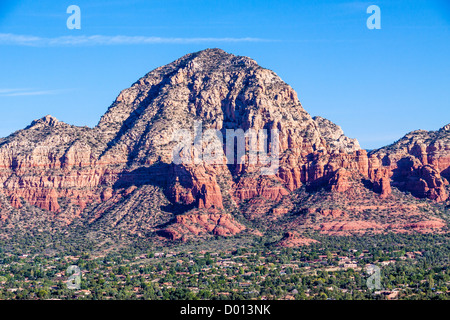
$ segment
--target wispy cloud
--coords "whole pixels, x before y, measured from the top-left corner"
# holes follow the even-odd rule
[[[124,36],[120,35],[114,36],[95,35],[89,36],[71,36],[49,37],[41,37],[29,35],[22,35],[7,33],[0,33],[0,45],[40,46],[76,46],[99,45],[124,45],[147,44],[186,44],[212,42],[270,42],[275,40],[248,37],[240,38],[227,37],[221,38],[206,37],[190,38],[139,36]]]
[[[49,95],[58,94],[68,90],[37,90],[25,88],[7,89],[9,88],[0,88],[0,97],[5,97],[26,96],[30,96]]]
[[[0,95],[5,94],[7,94],[23,90],[29,90],[27,89],[16,89],[4,88],[0,88]]]

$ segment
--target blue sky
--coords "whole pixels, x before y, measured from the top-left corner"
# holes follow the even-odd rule
[[[65,122],[77,125],[94,126],[121,90],[126,88],[150,70],[170,62],[185,54],[207,48],[219,47],[230,53],[252,57],[262,66],[271,69],[296,90],[305,109],[312,115],[320,115],[340,125],[348,136],[358,139],[362,147],[372,149],[391,143],[410,131],[417,129],[436,130],[450,122],[450,3],[445,0],[347,1],[245,1],[204,1],[162,0],[100,1],[96,0],[40,1],[0,1],[0,136],[5,136],[28,125],[32,120],[50,114]],[[381,8],[381,30],[370,30],[366,27],[367,7],[374,4]],[[68,30],[66,8],[73,3],[81,8],[81,30]]]

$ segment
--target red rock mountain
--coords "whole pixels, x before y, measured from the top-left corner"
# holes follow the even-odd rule
[[[450,128],[445,127],[436,132],[414,131],[392,145],[369,153],[359,147],[358,142],[345,136],[340,127],[321,117],[312,118],[303,108],[295,91],[272,71],[261,67],[253,59],[229,54],[219,49],[209,49],[187,55],[165,66],[155,69],[121,92],[94,128],[72,126],[49,116],[33,121],[28,127],[0,140],[0,220],[3,226],[19,225],[31,227],[36,218],[67,226],[80,219],[89,225],[121,229],[138,234],[153,232],[173,240],[194,238],[205,235],[227,236],[243,232],[258,234],[272,227],[284,232],[286,228],[298,231],[311,230],[334,234],[373,231],[409,232],[414,230],[439,232],[447,227],[446,222],[434,215],[435,205],[447,201],[450,175]],[[202,121],[203,130],[216,129],[224,133],[228,129],[278,129],[280,134],[280,168],[274,175],[260,175],[261,164],[226,164],[224,157],[220,164],[173,164],[172,154],[175,144],[172,137],[178,129],[192,130],[195,121]],[[279,222],[274,226],[263,221]]]

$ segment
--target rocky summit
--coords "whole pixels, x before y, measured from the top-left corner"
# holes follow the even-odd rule
[[[252,59],[227,53],[219,49],[208,49],[188,55],[150,72],[121,92],[94,128],[73,126],[60,121],[49,115],[34,121],[27,127],[0,140],[0,222],[3,238],[12,230],[29,230],[35,228],[61,233],[81,226],[88,232],[125,234],[161,242],[196,240],[215,236],[226,237],[242,234],[261,236],[269,231],[285,236],[279,245],[293,246],[306,245],[314,241],[308,237],[317,233],[336,235],[383,233],[444,232],[448,230],[445,212],[448,199],[450,172],[450,124],[437,131],[413,131],[390,146],[368,152],[360,148],[357,140],[346,137],[339,126],[321,117],[311,117],[301,104],[295,91],[273,72],[260,66]],[[277,130],[279,141],[278,168],[273,174],[261,175],[262,162],[250,163],[246,154],[244,161],[229,164],[222,154],[215,163],[195,162],[174,163],[175,135],[183,129],[188,137],[199,122],[203,131],[214,130],[226,136],[227,130],[241,131]]]

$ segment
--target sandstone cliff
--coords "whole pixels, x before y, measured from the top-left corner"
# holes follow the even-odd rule
[[[173,62],[152,71],[121,92],[94,128],[72,126],[49,116],[33,121],[28,127],[0,140],[0,223],[9,223],[35,207],[42,209],[44,219],[66,225],[82,219],[90,225],[117,228],[140,234],[156,232],[171,239],[187,239],[198,234],[226,236],[234,235],[247,229],[232,216],[241,215],[252,221],[275,220],[300,210],[298,192],[305,192],[310,196],[322,190],[339,197],[351,195],[350,199],[361,201],[362,194],[373,202],[383,199],[394,202],[404,196],[396,190],[409,192],[416,197],[442,202],[448,199],[447,185],[450,178],[450,130],[449,125],[436,132],[416,131],[407,135],[393,145],[368,153],[360,148],[357,140],[346,137],[340,127],[321,117],[312,118],[303,108],[294,90],[270,70],[263,68],[250,58],[232,55],[218,49],[209,49],[184,56]],[[201,131],[214,129],[226,136],[226,130],[275,129],[279,131],[279,169],[271,175],[261,175],[262,163],[251,164],[247,155],[242,163],[227,164],[223,153],[214,164],[192,162],[173,164],[174,135],[181,129],[193,137],[194,125],[201,121]],[[387,219],[385,225],[368,225],[357,222],[339,228],[345,230],[387,229],[396,222]],[[355,215],[345,215],[346,208],[340,208],[341,215],[329,214],[321,230],[334,230],[339,227],[327,225],[329,217],[359,221],[358,210],[349,210]],[[297,229],[309,224],[308,216],[295,220]],[[431,219],[416,212],[414,223],[423,223]],[[311,215],[330,209],[316,201],[317,210]],[[390,207],[394,217],[398,209]]]

